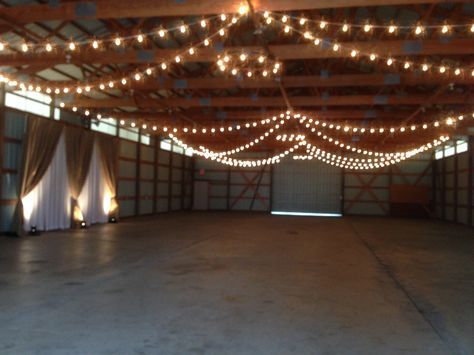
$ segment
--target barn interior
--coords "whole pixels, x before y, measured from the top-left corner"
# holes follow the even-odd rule
[[[0,333],[0,354],[401,354],[474,354],[474,10],[473,1],[405,0],[219,0],[133,0],[96,0],[0,0]]]

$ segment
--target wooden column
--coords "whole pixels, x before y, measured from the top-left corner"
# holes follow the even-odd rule
[[[227,167],[226,184],[226,209],[227,211],[230,210],[230,192],[231,174],[231,167],[229,166]]]
[[[174,144],[175,143],[171,142],[171,146],[169,164],[168,184],[168,211],[169,213],[172,209],[172,186],[173,182],[172,182],[173,162],[173,148]]]
[[[455,149],[454,163],[453,172],[453,189],[454,193],[453,198],[453,218],[455,222],[458,222],[458,157],[457,150],[456,141],[454,141]]]
[[[183,150],[182,161],[182,165],[181,184],[181,199],[180,204],[181,210],[184,210],[185,191],[185,165],[186,155],[185,157],[184,152]]]
[[[136,152],[136,171],[135,178],[136,176],[135,185],[135,214],[137,217],[140,213],[140,208],[141,190],[140,185],[141,185],[140,181],[141,171],[140,173],[141,167],[141,162],[140,164],[141,158],[141,129],[139,129],[139,138],[138,142],[136,146],[137,147]]]
[[[345,169],[343,168],[341,168],[341,189],[340,206],[340,210],[342,215],[344,215],[345,194]]]
[[[473,214],[474,192],[474,181],[473,183],[474,177],[474,136],[470,136],[468,142],[468,149],[469,147],[468,156],[468,222],[470,226],[473,226],[473,219],[472,212]]]
[[[154,139],[154,162],[153,183],[153,208],[152,213],[155,214],[157,213],[157,203],[158,191],[157,187],[158,183],[158,173],[159,155],[160,139],[157,135]]]

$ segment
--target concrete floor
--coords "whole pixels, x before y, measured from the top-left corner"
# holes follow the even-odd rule
[[[0,238],[0,354],[7,354],[372,354],[474,354],[474,233],[472,229],[440,222],[374,218],[345,218],[341,219],[276,217],[266,215],[211,213],[177,213],[149,219],[124,221],[120,224],[98,226],[85,230],[52,233],[22,239]]]

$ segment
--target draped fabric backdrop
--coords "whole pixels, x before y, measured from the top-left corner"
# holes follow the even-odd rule
[[[23,200],[38,184],[41,180],[46,172],[52,160],[58,144],[62,131],[62,126],[54,122],[42,119],[33,118],[29,117],[23,152],[18,202],[16,210],[16,230],[19,235],[24,235],[24,226]]]
[[[78,199],[88,175],[94,144],[94,134],[81,128],[71,127],[66,127],[65,130],[66,148],[67,160],[67,172],[69,179],[70,192],[72,201],[71,208],[72,212],[78,205]]]
[[[108,221],[108,208],[110,204],[110,195],[106,186],[103,175],[104,175],[101,161],[99,148],[97,143],[94,143],[93,151],[88,174],[84,185],[78,199],[78,203],[84,217],[84,219],[88,225],[96,223],[104,223]]]
[[[97,141],[99,148],[103,172],[103,176],[107,191],[110,195],[110,209],[109,215],[118,217],[118,202],[116,198],[117,194],[117,180],[118,158],[118,139],[114,137],[110,137],[102,135],[97,135]]]
[[[45,230],[65,229],[70,227],[70,198],[67,174],[65,173],[66,165],[66,157],[64,135],[61,135],[52,159],[50,164],[42,178],[32,191],[31,191],[23,198],[24,226],[24,230],[29,230],[32,226],[36,226],[38,230]]]

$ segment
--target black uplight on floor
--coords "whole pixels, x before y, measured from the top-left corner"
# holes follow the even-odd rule
[[[81,221],[80,223],[80,227],[81,229],[85,229],[87,226],[85,221]]]
[[[109,223],[117,223],[117,220],[115,216],[111,216],[110,218],[109,216]]]
[[[37,228],[36,226],[31,226],[30,228],[29,235],[35,236],[40,235],[40,233]]]

